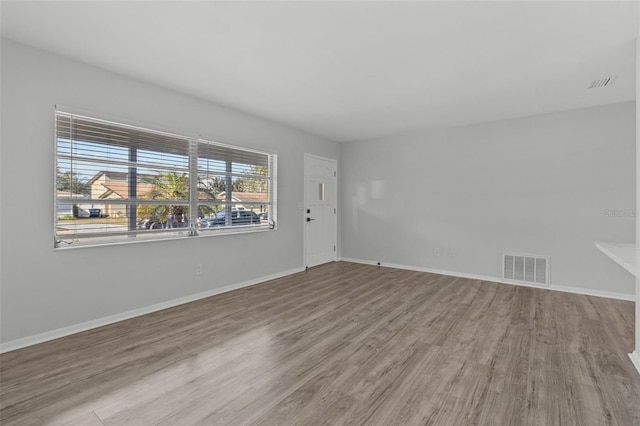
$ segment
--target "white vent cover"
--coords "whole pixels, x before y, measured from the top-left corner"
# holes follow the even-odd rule
[[[547,256],[527,255],[508,253],[503,253],[503,279],[517,282],[549,285],[549,268],[550,258]]]
[[[608,86],[610,86],[616,81],[617,77],[617,76],[613,77],[605,77],[600,79],[594,80],[590,83],[588,88],[591,89]]]

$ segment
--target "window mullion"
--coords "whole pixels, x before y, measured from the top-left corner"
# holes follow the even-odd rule
[[[128,170],[127,180],[128,190],[128,198],[135,199],[137,198],[137,167],[129,167]],[[137,209],[135,204],[127,204],[128,230],[131,231],[135,231],[137,226]],[[128,160],[130,163],[135,164],[137,160],[137,147],[129,147]]]
[[[198,235],[197,229],[198,213],[198,144],[199,144],[198,140],[190,139],[189,142],[189,226],[190,228],[189,235],[192,236]]]
[[[277,215],[277,184],[276,186],[277,178],[277,156],[272,154],[269,159],[268,173],[270,177],[267,182],[268,186],[268,198],[270,211],[269,216],[270,225],[274,230],[277,225],[276,221]]]
[[[226,160],[226,165],[225,188],[225,226],[232,226],[232,187],[233,183],[232,176],[232,164],[231,160]]]

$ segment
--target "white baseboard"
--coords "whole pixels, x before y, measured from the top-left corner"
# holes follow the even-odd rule
[[[637,352],[639,351],[635,351],[633,352],[628,354],[633,364],[638,372],[639,374],[640,372],[640,353]]]
[[[208,297],[268,281],[304,271],[305,267],[301,267],[254,279],[160,303],[153,305],[89,321],[23,338],[14,340],[0,344],[0,353],[3,353],[96,328],[183,304]],[[539,286],[507,281],[494,277],[412,266],[397,264],[385,263],[381,266],[458,277],[506,284],[553,290],[594,296],[634,301],[636,296],[626,294],[594,290],[565,286]],[[372,265],[378,265],[375,261],[347,258],[338,258],[342,261]],[[635,352],[629,355],[640,373],[640,356]]]
[[[551,290],[601,297],[631,301],[635,301],[635,295],[621,293],[587,289],[577,287],[552,285],[548,286],[544,285],[527,284],[513,281],[505,280],[497,277],[487,276],[444,270],[388,263],[384,263],[380,266],[414,271],[432,273],[442,275],[458,277],[499,283],[513,285]],[[341,261],[372,265],[377,265],[377,262],[367,260],[348,258],[340,258]]]
[[[113,315],[34,335],[0,344],[0,353],[4,353],[25,347],[52,340],[125,320],[198,300],[234,290],[255,285],[271,280],[294,274],[305,270],[304,266],[266,276],[191,295]]]

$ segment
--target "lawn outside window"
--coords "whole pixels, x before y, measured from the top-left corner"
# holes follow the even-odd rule
[[[277,155],[196,138],[192,138],[56,110],[55,248],[145,241],[170,238],[272,230],[276,224],[276,183]]]

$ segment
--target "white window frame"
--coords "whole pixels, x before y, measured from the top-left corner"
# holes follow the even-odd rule
[[[125,123],[121,120],[104,120],[93,115],[75,113],[73,109],[56,109],[54,139],[55,148],[54,203],[54,248],[60,249],[135,243],[170,239],[277,230],[277,154],[252,149],[196,137],[190,137]],[[266,181],[267,189],[264,200],[259,201],[267,216],[267,220],[248,224],[228,218],[223,225],[218,220],[215,226],[200,228],[210,222],[199,219],[199,209],[223,210],[236,213],[236,206],[242,203],[235,197],[244,192],[232,190],[224,201],[213,198],[202,198],[202,172],[224,177],[225,185],[237,179]],[[126,176],[128,190],[126,198],[105,200],[95,198],[91,195],[80,198],[70,189],[68,193],[58,193],[59,165],[62,161],[70,171],[69,182],[73,181],[74,164],[83,163],[104,164],[105,170],[129,167]],[[165,152],[161,141],[165,138],[171,142],[166,149],[181,145],[182,161],[187,160],[187,165],[176,169],[188,174],[188,196],[183,199],[154,199],[137,197],[138,169],[144,169],[159,181],[162,170],[173,172],[171,165],[160,163],[154,168],[152,163],[137,163],[137,153],[145,151],[155,155]],[[80,230],[77,224],[72,228],[68,220],[59,226],[60,210],[74,204],[74,213],[78,204],[91,205],[115,205],[126,206],[126,225],[112,226],[104,225],[104,232],[99,229],[102,225],[98,222],[93,229]],[[74,154],[74,144],[83,145],[104,146],[105,152],[111,145],[107,127],[116,131],[140,133],[154,138],[151,147],[143,147],[139,141],[131,145],[119,141],[115,144],[117,149],[125,148],[136,153],[125,160],[102,158],[91,160],[81,154]],[[136,212],[142,205],[157,206],[170,204],[188,207],[187,227],[169,229],[168,220],[165,221],[166,229],[140,229]],[[76,124],[96,124],[102,132],[100,137],[104,142],[74,139],[73,128],[74,119]],[[263,166],[260,176],[251,175],[247,170],[252,161]],[[199,166],[204,158],[216,163],[218,168],[204,171]],[[223,160],[226,165],[225,171],[219,168]],[[248,164],[240,163],[245,157],[250,159]],[[59,125],[67,119],[70,124]],[[244,169],[239,172],[233,169],[237,167]],[[76,215],[71,221],[79,219]]]

